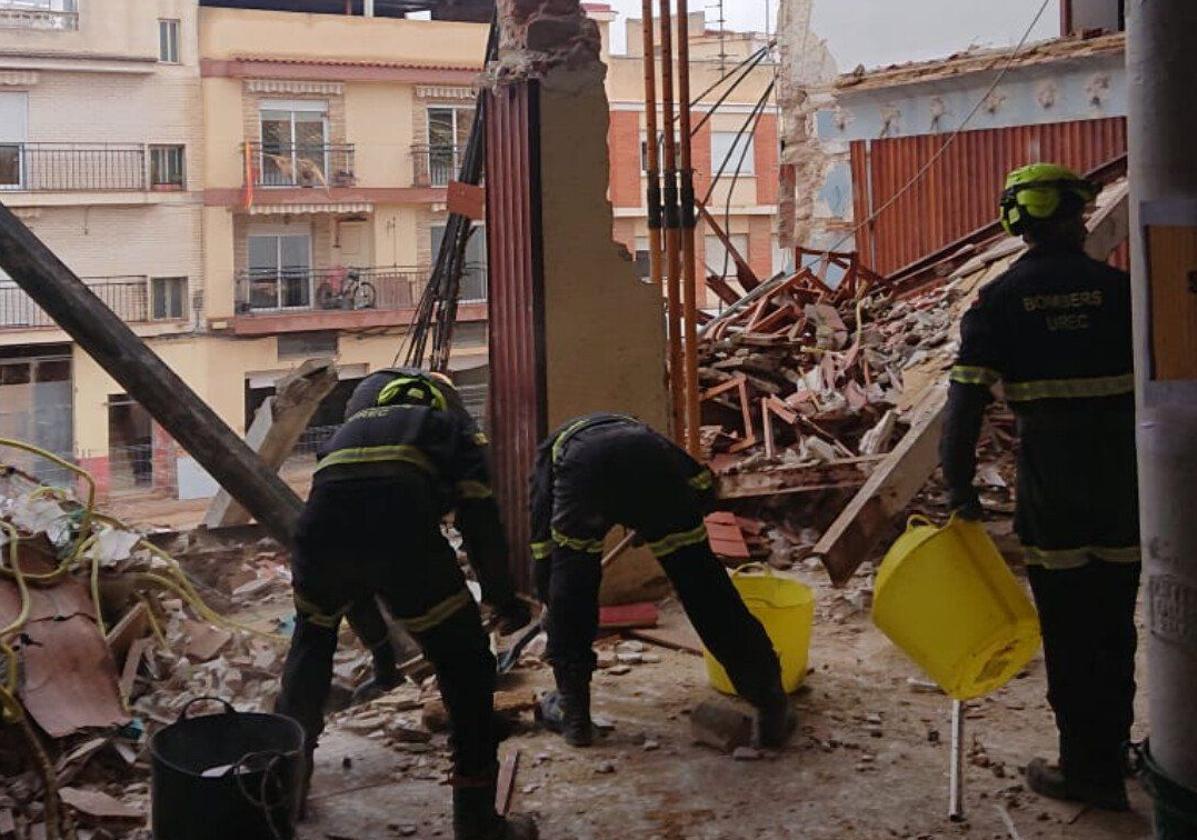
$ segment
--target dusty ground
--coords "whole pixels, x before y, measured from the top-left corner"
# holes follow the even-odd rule
[[[801,728],[787,750],[756,762],[740,762],[691,742],[687,714],[697,703],[717,696],[707,685],[700,657],[653,647],[661,662],[639,665],[626,675],[596,674],[594,689],[596,712],[616,723],[614,733],[589,750],[573,750],[553,735],[532,731],[505,742],[501,752],[521,751],[512,808],[538,815],[544,838],[808,838],[1010,838],[998,808],[1005,808],[1020,838],[1084,838],[1090,840],[1150,837],[1149,801],[1136,783],[1131,785],[1134,814],[1113,815],[1041,799],[1022,788],[1020,768],[1035,754],[1054,755],[1054,728],[1045,702],[1042,660],[994,697],[972,704],[966,731],[972,757],[967,770],[967,821],[956,825],[946,819],[949,721],[949,701],[941,695],[918,692],[907,683],[918,671],[859,613],[844,618],[844,603],[824,584],[821,572],[796,572],[819,589],[819,606],[811,655],[812,672],[795,698]],[[443,738],[435,739],[431,753],[386,747],[377,734],[365,737],[334,724],[318,752],[312,819],[301,827],[300,840],[327,838],[450,837],[449,788],[441,783],[448,765]],[[547,687],[551,676],[545,668],[522,668],[501,687],[520,690]],[[680,619],[674,604],[664,611],[667,622]],[[865,721],[870,714],[881,717],[879,728]]]

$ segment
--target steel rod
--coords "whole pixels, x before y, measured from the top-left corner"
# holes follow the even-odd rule
[[[683,298],[684,303],[683,340],[684,353],[683,368],[684,377],[686,448],[693,457],[700,457],[700,404],[698,386],[697,316],[696,223],[693,170],[692,166],[689,41],[688,36],[688,0],[677,0],[678,40],[677,48],[678,68],[678,93],[681,178],[680,208]]]
[[[672,26],[671,0],[660,0],[662,126],[664,134],[664,198],[665,256],[667,311],[667,325],[669,340],[669,377],[673,438],[684,446],[686,437],[686,410],[684,381],[684,368],[681,337],[681,278],[680,225],[676,139],[675,134]]]
[[[647,182],[646,200],[647,204],[650,278],[654,285],[660,288],[662,281],[662,216],[660,174],[660,151],[658,143],[658,128],[654,26],[654,0],[642,0],[642,30],[643,34],[645,107],[647,166],[646,176]]]
[[[951,746],[949,776],[949,806],[948,815],[950,820],[956,822],[963,821],[965,817],[964,800],[964,710],[962,701],[953,700],[951,710]]]

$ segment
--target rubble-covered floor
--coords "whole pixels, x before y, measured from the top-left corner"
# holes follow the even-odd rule
[[[545,838],[827,838],[1005,838],[1010,836],[998,808],[1004,808],[1022,838],[1083,838],[1093,840],[1150,837],[1149,800],[1136,783],[1131,784],[1134,813],[1114,815],[1041,799],[1022,788],[1020,768],[1034,754],[1054,755],[1054,730],[1045,699],[1042,659],[1000,693],[971,705],[968,719],[967,821],[956,825],[946,819],[950,701],[939,693],[926,693],[917,670],[873,627],[866,612],[853,609],[819,572],[801,569],[792,573],[815,585],[820,597],[808,678],[796,698],[801,728],[785,752],[744,763],[691,742],[687,712],[716,695],[706,684],[702,661],[693,654],[649,646],[657,662],[635,665],[627,674],[598,673],[594,685],[596,713],[615,722],[615,731],[590,750],[572,750],[556,737],[533,729],[504,743],[503,754],[518,749],[521,754],[512,808],[537,814]],[[312,818],[300,828],[299,838],[451,837],[448,787],[441,783],[448,764],[442,735],[429,747],[398,744],[370,727],[372,710],[351,712],[332,724],[317,756]],[[505,681],[502,689],[525,692],[549,686],[548,668],[523,667]],[[666,625],[680,620],[677,605],[669,604],[661,616]]]

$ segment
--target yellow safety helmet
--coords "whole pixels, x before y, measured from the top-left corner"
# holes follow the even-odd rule
[[[1001,224],[1010,235],[1021,235],[1036,223],[1079,215],[1087,204],[1095,199],[1098,192],[1098,186],[1061,165],[1049,163],[1036,163],[1016,169],[1008,175],[1000,203]]]
[[[387,383],[380,391],[376,401],[377,406],[386,406],[395,403],[413,405],[424,405],[442,411],[447,409],[447,402],[442,392],[426,377],[418,376],[400,376]]]

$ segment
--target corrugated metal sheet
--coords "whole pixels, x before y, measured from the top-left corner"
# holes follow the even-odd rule
[[[489,268],[489,332],[490,366],[489,428],[492,445],[495,490],[507,532],[512,572],[520,589],[530,591],[532,583],[529,549],[529,479],[538,442],[547,434],[544,346],[543,278],[541,257],[537,87],[534,82],[501,87],[486,97],[486,159],[487,237]]]
[[[1006,173],[1016,167],[1039,160],[1057,162],[1084,173],[1126,152],[1125,118],[1101,119],[963,132],[914,187],[901,195],[858,235],[858,244],[867,265],[885,276],[895,272],[993,220]],[[938,134],[911,137],[852,142],[850,151],[856,218],[863,219],[891,200],[931,159],[947,138]]]

